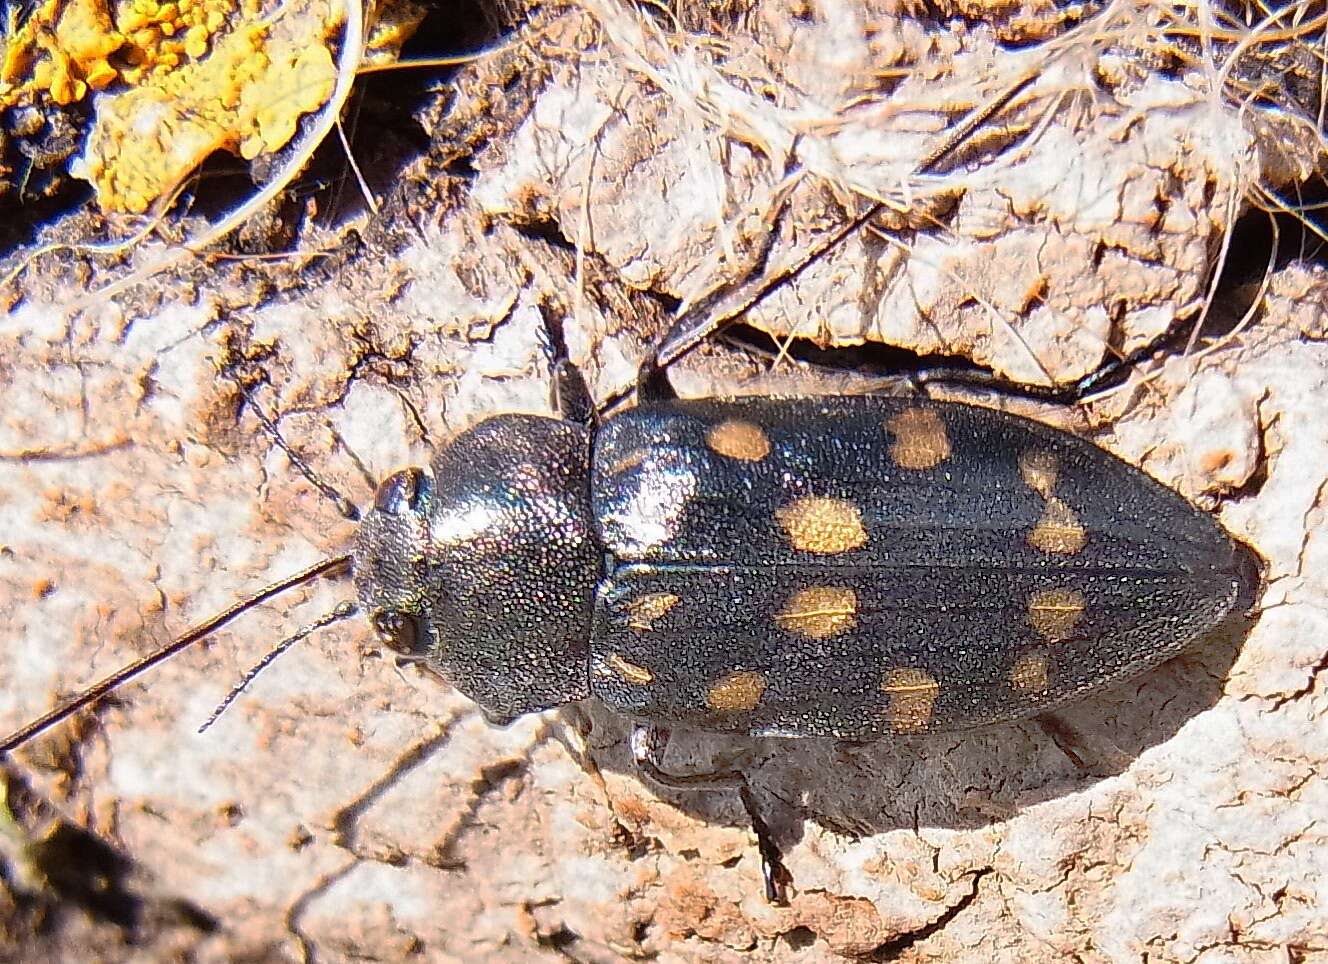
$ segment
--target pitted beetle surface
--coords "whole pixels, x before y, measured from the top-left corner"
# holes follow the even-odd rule
[[[499,725],[527,713],[593,698],[634,721],[630,750],[643,773],[659,784],[684,789],[736,788],[756,831],[768,898],[782,894],[778,853],[741,772],[678,776],[662,766],[672,727],[757,735],[882,740],[1012,721],[1046,711],[1162,662],[1251,607],[1261,576],[1258,558],[1180,496],[1088,442],[1023,418],[967,404],[895,397],[676,399],[653,358],[643,366],[637,407],[599,421],[579,373],[564,363],[556,371],[555,398],[563,417],[504,414],[485,420],[440,449],[430,469],[406,468],[381,483],[351,553],[318,563],[212,618],[0,741],[4,753],[222,625],[257,602],[350,563],[360,604],[383,645],[442,674]],[[346,603],[276,646],[214,712],[209,724],[266,663],[302,637],[355,611]]]
[[[547,417],[506,415],[482,422],[440,452],[417,499],[407,499],[396,482],[365,519],[353,557],[360,602],[369,611],[418,620],[428,661],[495,720],[591,697],[640,722],[747,734],[870,740],[998,723],[1036,714],[1166,659],[1250,604],[1258,579],[1258,563],[1208,516],[1136,469],[1081,439],[1022,418],[965,404],[882,397],[650,401],[593,427]]]

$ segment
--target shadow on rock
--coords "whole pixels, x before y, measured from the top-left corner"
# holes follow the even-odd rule
[[[50,808],[29,791],[20,777],[8,773],[3,847],[0,851],[0,876],[6,934],[20,946],[48,946],[54,959],[89,959],[96,956],[89,941],[103,950],[108,940],[130,946],[150,943],[165,930],[180,929],[206,934],[218,931],[220,922],[192,902],[157,893],[150,879],[136,863],[98,835],[58,817],[40,816],[20,820],[22,814],[47,814]],[[29,824],[44,826],[30,834],[25,828]],[[77,957],[69,957],[78,945],[84,948]]]

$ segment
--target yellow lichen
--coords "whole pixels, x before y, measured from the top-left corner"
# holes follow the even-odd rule
[[[394,63],[399,59],[401,48],[414,34],[427,13],[426,7],[412,0],[384,0],[375,7],[374,19],[366,34],[365,52],[361,63],[366,66],[377,66]]]
[[[117,75],[108,58],[122,47],[125,39],[117,30],[103,0],[48,0],[32,11],[22,24],[11,18],[4,43],[4,54],[0,61],[0,109],[32,103],[43,93],[57,105],[66,105],[82,99],[89,90],[104,89]]]
[[[46,0],[20,22],[12,13],[0,41],[0,109],[28,104],[71,104],[100,91],[83,152],[70,171],[92,183],[103,210],[142,212],[169,194],[211,153],[228,149],[248,159],[283,148],[294,137],[302,116],[322,108],[336,87],[338,73],[331,48],[339,39],[345,9],[338,0]],[[380,58],[393,58],[423,17],[422,8],[408,0],[386,2],[370,39]]]
[[[127,65],[121,73],[125,82],[134,85],[148,81],[154,74],[163,75],[190,61],[198,61],[208,54],[222,27],[228,23],[241,27],[260,18],[263,12],[259,0],[182,0],[178,3],[160,3],[156,0],[120,0],[117,9],[116,24],[128,41],[121,56]]]
[[[269,23],[257,20],[254,0],[244,0],[241,13],[247,22],[235,24],[224,34],[207,35],[207,57],[190,60],[189,48],[202,46],[205,37],[195,29],[210,22],[223,0],[157,5],[151,0],[132,0],[139,16],[157,16],[150,29],[159,33],[166,14],[183,10],[194,20],[172,38],[134,47],[140,76],[152,79],[101,103],[77,173],[94,184],[102,209],[141,212],[174,189],[207,155],[220,150],[234,151],[247,159],[282,148],[291,139],[302,116],[323,106],[336,86],[336,68],[328,45],[340,28],[340,5],[324,0],[286,4],[283,15]],[[160,69],[176,60],[189,60],[167,70]]]

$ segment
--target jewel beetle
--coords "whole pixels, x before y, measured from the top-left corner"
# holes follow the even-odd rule
[[[642,367],[636,407],[600,418],[577,371],[565,362],[555,370],[555,416],[497,414],[451,440],[427,467],[406,468],[381,482],[349,553],[323,561],[230,608],[0,741],[0,755],[229,621],[254,604],[309,579],[350,567],[359,605],[386,646],[437,671],[499,724],[525,714],[592,699],[631,719],[633,760],[652,780],[674,787],[738,789],[756,830],[769,896],[777,896],[777,854],[740,773],[673,775],[663,765],[670,729],[863,741],[997,724],[1042,713],[1166,660],[1251,606],[1262,579],[1258,558],[1185,499],[1093,444],[1025,418],[974,405],[898,396],[678,399],[668,387],[667,366],[727,321],[717,313],[696,326],[680,323]],[[356,610],[348,604],[284,640],[262,664],[310,631]],[[824,251],[875,216],[879,203],[834,233]],[[1165,340],[1106,367],[1121,371]],[[1072,398],[1098,382],[1097,373],[1058,397]],[[978,114],[952,143],[988,115]]]
[[[670,728],[865,741],[1008,722],[1038,714],[1156,665],[1250,608],[1261,577],[1258,557],[1178,494],[1088,441],[1015,415],[962,403],[880,396],[678,400],[661,375],[646,368],[637,407],[597,421],[574,369],[560,416],[500,415],[482,422],[441,449],[430,468],[409,468],[383,481],[358,533],[351,562],[359,602],[388,647],[429,664],[500,725],[524,714],[592,698],[635,721],[632,749],[636,763],[658,782],[681,787],[740,786],[761,845],[768,897],[779,898],[777,857],[739,773],[673,777],[662,766]]]
[[[1262,576],[1257,556],[1179,495],[1092,443],[1025,418],[970,404],[904,396],[676,398],[657,354],[642,367],[636,407],[600,418],[577,369],[563,361],[554,373],[556,415],[498,414],[479,423],[440,449],[429,467],[404,468],[381,483],[348,554],[317,565],[237,605],[3,740],[3,753],[259,601],[310,578],[350,565],[359,606],[386,646],[440,674],[495,722],[593,699],[634,722],[631,748],[636,765],[659,784],[687,788],[737,787],[756,830],[769,898],[780,896],[778,856],[740,773],[673,775],[663,765],[673,727],[751,735],[873,741],[1008,722],[1039,714],[1164,661],[1251,606]],[[281,643],[268,658],[319,626],[356,611],[347,604]]]
[[[496,415],[452,440],[427,468],[409,468],[385,480],[361,526],[352,555],[356,595],[387,646],[430,664],[497,723],[590,697],[640,722],[743,734],[866,740],[1005,722],[1036,714],[1174,655],[1248,603],[1259,578],[1254,556],[1180,496],[1093,444],[1017,416],[959,403],[893,397],[650,400],[597,425],[535,415]]]

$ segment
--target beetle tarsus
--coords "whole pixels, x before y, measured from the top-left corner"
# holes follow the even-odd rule
[[[739,788],[740,798],[753,827],[759,852],[766,900],[772,904],[787,905],[787,886],[791,881],[791,876],[782,862],[782,857],[768,825],[761,815],[750,787],[745,780]]]
[[[243,391],[242,401],[256,417],[264,430],[287,457],[292,466],[326,499],[333,505],[341,516],[350,522],[359,522],[361,517],[360,512],[356,504],[316,473],[304,458],[292,448],[282,435],[274,420],[267,415],[248,391]]]
[[[556,362],[553,369],[552,390],[552,405],[563,420],[591,427],[596,420],[597,416],[594,404],[583,374],[570,360],[563,358]]]
[[[658,355],[651,354],[642,362],[638,372],[637,391],[637,405],[660,403],[676,400],[678,397],[670,381],[665,366],[660,365]]]
[[[736,789],[756,836],[766,899],[773,904],[786,904],[786,886],[789,876],[769,827],[760,813],[750,786],[744,774],[736,769],[684,775],[667,772],[662,765],[671,731],[664,727],[638,723],[633,728],[629,741],[634,761],[641,773],[657,784],[666,788],[686,791]]]

